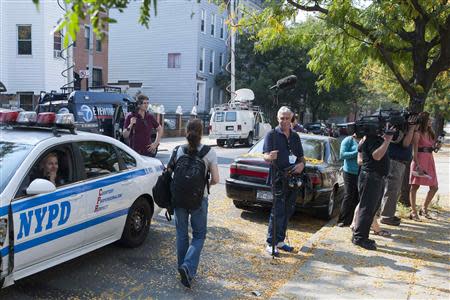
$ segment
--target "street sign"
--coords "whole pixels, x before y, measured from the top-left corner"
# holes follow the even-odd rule
[[[80,78],[89,78],[90,75],[89,70],[80,70],[79,72]]]

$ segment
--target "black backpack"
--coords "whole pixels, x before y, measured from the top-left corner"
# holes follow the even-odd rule
[[[203,159],[205,155],[209,152],[211,148],[205,144],[200,151],[192,155],[187,154],[187,147],[185,144],[182,148],[184,154],[178,158],[175,164],[174,174],[171,185],[172,201],[174,207],[189,209],[198,209],[201,205],[204,195],[205,186],[207,186],[207,190],[209,195],[209,172]]]
[[[152,190],[153,192],[153,197],[154,201],[158,206],[162,208],[166,208],[166,212],[165,215],[167,220],[171,221],[173,213],[174,213],[172,202],[171,187],[173,168],[173,162],[179,147],[178,145],[173,151],[166,168],[164,169],[162,173],[158,178],[156,183]]]

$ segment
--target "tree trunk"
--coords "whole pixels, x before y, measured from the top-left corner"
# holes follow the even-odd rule
[[[423,111],[426,97],[425,95],[420,95],[416,96],[410,96],[409,109],[412,112],[419,113]]]
[[[436,136],[440,136],[443,132],[444,125],[445,121],[442,113],[438,111],[438,107],[434,109],[435,112],[433,126],[433,130],[435,131],[436,135]]]

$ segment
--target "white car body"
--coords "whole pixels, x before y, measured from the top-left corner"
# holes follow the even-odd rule
[[[152,203],[152,189],[163,167],[162,163],[156,159],[143,157],[121,142],[103,135],[81,132],[76,134],[62,133],[58,138],[50,130],[34,129],[10,129],[0,128],[0,143],[17,143],[32,148],[12,172],[1,175],[5,178],[10,177],[2,188],[0,177],[0,224],[7,224],[6,238],[0,242],[0,286],[7,287],[17,280],[64,262],[121,239],[129,209],[138,198],[145,198],[149,203],[154,215],[159,213],[160,208]],[[54,149],[61,149],[63,154],[66,148],[71,151],[67,160],[72,170],[67,170],[72,181],[58,187],[52,192],[34,195],[23,194],[23,184],[31,180],[32,170],[46,154]],[[87,168],[86,156],[90,154],[82,151],[100,145],[90,153],[91,164],[96,166],[94,152],[103,147],[113,146],[117,161],[112,165],[114,171],[102,173],[97,168]],[[4,157],[0,146],[0,164]],[[60,169],[64,166],[60,163]]]

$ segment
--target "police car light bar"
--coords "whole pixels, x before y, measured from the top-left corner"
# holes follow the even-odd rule
[[[14,124],[19,114],[19,112],[18,111],[4,110],[2,111],[0,111],[0,124],[3,125],[7,125]]]
[[[55,123],[56,118],[56,114],[52,112],[45,112],[43,113],[39,113],[37,116],[37,124],[38,126],[47,127],[52,127]]]
[[[22,125],[33,125],[36,123],[37,119],[37,113],[33,111],[24,111],[20,112],[16,120],[16,123]]]

